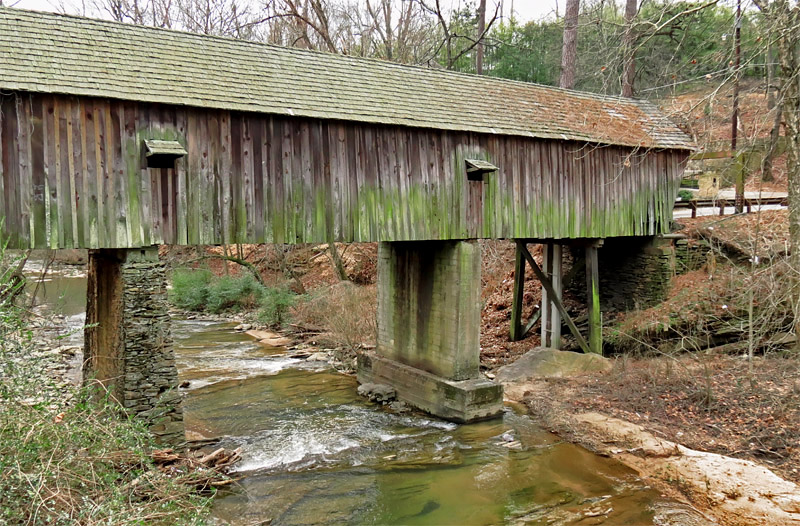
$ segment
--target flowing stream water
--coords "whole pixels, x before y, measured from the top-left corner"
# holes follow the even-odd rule
[[[237,486],[217,494],[212,513],[216,522],[233,524],[312,525],[338,524],[469,525],[519,524],[532,525],[663,525],[694,524],[684,506],[662,497],[623,465],[563,441],[538,427],[520,407],[507,406],[503,418],[470,425],[456,425],[413,412],[395,413],[356,396],[356,379],[333,372],[326,364],[292,358],[285,348],[268,347],[233,329],[233,323],[175,319],[172,327],[180,378],[190,383],[183,395],[187,434],[197,437],[223,437],[221,447],[243,449],[243,460],[236,467]],[[86,278],[53,273],[39,292],[41,300],[54,305],[70,326],[81,327]]]

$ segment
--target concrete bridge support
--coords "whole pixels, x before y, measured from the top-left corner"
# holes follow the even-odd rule
[[[468,422],[494,417],[502,412],[502,387],[479,374],[480,300],[480,247],[475,241],[420,241],[416,242],[383,242],[379,244],[378,269],[378,343],[376,352],[364,353],[359,357],[358,379],[360,383],[388,384],[396,389],[399,398],[418,408],[440,417],[459,422]]]
[[[141,249],[102,249],[89,251],[89,260],[83,377],[85,382],[99,382],[106,388],[110,396],[121,404],[129,413],[150,423],[150,429],[160,443],[176,443],[184,440],[183,418],[179,392],[177,392],[178,380],[172,345],[166,293],[166,277],[164,264],[159,261],[157,247]]]

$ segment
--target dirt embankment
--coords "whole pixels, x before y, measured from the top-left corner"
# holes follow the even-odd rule
[[[621,371],[620,358],[610,373],[593,374],[570,378],[541,378],[530,381],[523,389],[509,390],[510,394],[527,405],[533,417],[550,430],[589,449],[616,459],[636,470],[642,477],[665,494],[685,502],[708,519],[708,524],[731,526],[766,525],[773,526],[800,524],[800,487],[776,474],[768,466],[784,475],[795,473],[794,463],[779,465],[732,448],[732,444],[745,440],[757,418],[751,417],[749,423],[727,433],[723,417],[703,412],[683,418],[673,417],[674,404],[661,402],[656,389],[645,388]],[[650,359],[647,368],[657,382],[658,368],[664,365],[657,359]],[[666,388],[660,391],[664,398],[680,390]]]

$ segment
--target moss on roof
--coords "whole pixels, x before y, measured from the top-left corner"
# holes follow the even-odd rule
[[[534,137],[653,148],[692,149],[690,140],[650,102],[597,95],[525,83],[366,59],[85,18],[0,7],[0,89],[4,90],[104,97],[138,101],[350,121]]]

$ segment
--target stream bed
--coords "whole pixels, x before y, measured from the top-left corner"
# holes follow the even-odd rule
[[[502,418],[470,425],[457,425],[414,412],[395,413],[357,396],[355,378],[334,372],[325,362],[312,362],[292,357],[286,349],[259,344],[228,322],[174,319],[173,334],[180,380],[190,382],[183,392],[186,429],[189,438],[222,437],[221,447],[243,449],[243,460],[235,466],[236,485],[217,494],[211,515],[219,524],[324,525],[477,525],[666,525],[695,524],[691,511],[646,486],[629,468],[558,438],[538,427],[520,407],[508,405]],[[39,289],[38,298],[75,330],[83,323],[85,279],[82,275],[51,273]],[[79,344],[83,331],[73,330],[69,343]]]
[[[356,379],[331,371],[327,365],[290,358],[285,349],[260,345],[245,334],[233,332],[231,323],[175,320],[174,335],[181,379],[190,381],[184,407],[187,432],[198,436],[225,436],[221,445],[227,448],[243,447],[243,457],[234,476],[242,477],[237,489],[219,494],[212,513],[221,522],[236,524],[310,525],[325,524],[489,525],[496,524],[556,525],[611,524],[626,525],[679,524],[670,518],[681,514],[681,506],[664,499],[621,464],[593,454],[540,429],[519,407],[507,406],[503,418],[470,425],[457,425],[414,412],[397,413],[370,403],[356,394]]]

